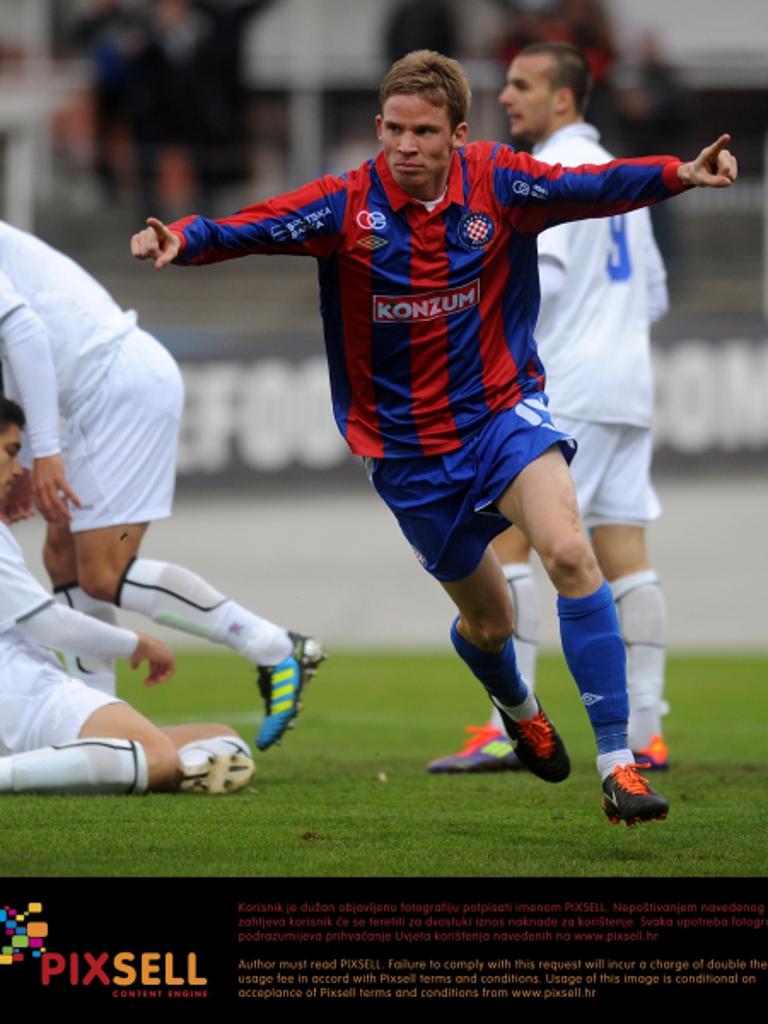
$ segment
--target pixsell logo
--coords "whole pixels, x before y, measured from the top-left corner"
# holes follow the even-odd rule
[[[40,902],[28,902],[25,907],[19,906],[5,905],[0,908],[0,968],[33,959],[40,959],[46,951],[46,939],[48,935],[48,923],[38,918],[44,908]]]
[[[207,985],[207,978],[199,975],[196,953],[189,953],[178,957],[169,952],[151,951],[136,952],[124,951],[116,953],[87,951],[65,954],[48,952],[43,954],[41,979],[44,986],[51,985],[57,978],[71,986],[86,986],[93,985],[128,987],[136,985],[144,987],[162,986],[175,987]]]
[[[121,950],[117,952],[101,950],[51,951],[49,941],[49,923],[41,917],[44,910],[42,902],[29,902],[25,904],[0,904],[0,978],[4,967],[10,970],[17,964],[40,964],[39,981],[43,987],[111,988],[112,995],[155,996],[188,996],[207,997],[208,979],[202,974],[196,952],[172,952],[165,950]]]

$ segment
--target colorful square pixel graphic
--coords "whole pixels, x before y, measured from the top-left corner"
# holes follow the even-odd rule
[[[30,902],[25,909],[21,910],[7,905],[0,907],[0,930],[5,932],[5,943],[0,945],[0,966],[24,962],[28,954],[38,959],[46,950],[43,944],[48,935],[48,923],[44,920],[30,920],[30,915],[42,914],[43,906],[41,902]]]

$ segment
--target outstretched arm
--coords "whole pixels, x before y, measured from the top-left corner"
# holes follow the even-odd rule
[[[731,136],[724,134],[691,161],[683,162],[672,156],[651,156],[626,160],[615,160],[599,165],[584,164],[574,167],[544,164],[531,157],[500,146],[495,184],[497,196],[518,231],[536,234],[559,223],[588,218],[617,215],[664,200],[691,187],[729,187],[737,176],[736,160],[725,147]]]
[[[134,257],[141,260],[153,259],[155,268],[159,270],[164,268],[174,260],[178,254],[181,244],[179,237],[173,232],[161,221],[153,217],[148,217],[147,222],[148,227],[137,233],[131,238],[131,252]]]
[[[148,218],[147,227],[132,237],[131,250],[133,257],[144,260],[153,259],[156,269],[162,269],[172,262],[184,265],[201,265],[256,254],[287,254],[326,258],[335,250],[343,229],[347,197],[347,179],[327,176],[296,190],[247,207],[227,217],[216,220],[197,215],[190,215],[167,225],[155,218]]]
[[[714,143],[704,148],[694,160],[679,165],[678,172],[679,181],[686,186],[722,188],[729,187],[736,179],[738,171],[736,159],[725,147],[732,137],[728,134],[723,134]]]

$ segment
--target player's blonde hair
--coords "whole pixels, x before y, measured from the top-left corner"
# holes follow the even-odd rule
[[[395,95],[419,95],[435,106],[446,107],[452,131],[467,120],[471,101],[471,89],[466,75],[460,63],[435,51],[423,49],[411,52],[394,63],[381,82],[379,94],[379,99],[382,110],[387,99]]]

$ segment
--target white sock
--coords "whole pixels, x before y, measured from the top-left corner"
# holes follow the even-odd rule
[[[502,567],[514,605],[515,627],[513,638],[518,669],[531,690],[535,690],[536,662],[539,642],[540,616],[537,591],[531,566],[528,562],[504,564]]]
[[[635,760],[632,752],[628,749],[624,749],[605,754],[599,754],[596,760],[597,770],[604,781],[612,772],[617,765],[622,767],[635,764]]]
[[[116,672],[115,661],[83,656],[77,657],[70,654],[62,654],[63,663],[68,674],[82,681],[93,688],[112,696],[116,695]],[[54,588],[54,599],[64,605],[111,625],[117,625],[117,615],[114,605],[91,597],[76,583]]]
[[[535,690],[535,680],[536,664],[539,640],[540,617],[537,592],[531,566],[527,561],[522,563],[509,563],[502,565],[514,606],[515,620],[515,630],[513,640],[518,668],[532,694]],[[497,730],[504,731],[503,722],[497,708],[494,708],[490,722]],[[531,714],[523,717],[534,717],[538,709],[534,702]]]
[[[503,733],[505,732],[503,720],[499,711],[494,704],[490,720],[490,724],[498,731]]]
[[[621,577],[611,583],[622,635],[627,649],[627,675],[630,711],[629,724],[629,741],[631,749],[638,751],[648,746],[654,736],[662,734],[661,716],[664,711],[663,697],[666,645],[666,606],[657,575],[653,569]]]
[[[523,721],[533,719],[539,710],[537,701],[532,691],[529,689],[528,697],[520,704],[513,706],[505,705],[493,698],[492,699],[497,706],[496,714],[503,730],[503,721],[498,713],[498,708],[500,708],[511,718],[516,721]]]
[[[148,768],[145,754],[140,742],[111,738],[87,738],[56,746],[44,748],[0,758],[0,793],[114,794],[145,793],[148,787]]]
[[[138,558],[131,563],[123,576],[115,602],[121,607],[144,614],[153,621],[227,645],[256,665],[275,665],[286,659],[293,651],[293,644],[286,630],[252,613],[235,602],[228,599],[200,577],[180,566],[153,560]]]
[[[202,739],[191,741],[178,750],[178,756],[184,766],[197,765],[205,762],[211,754],[241,754],[249,758],[251,757],[251,751],[249,746],[241,737],[232,735]]]

